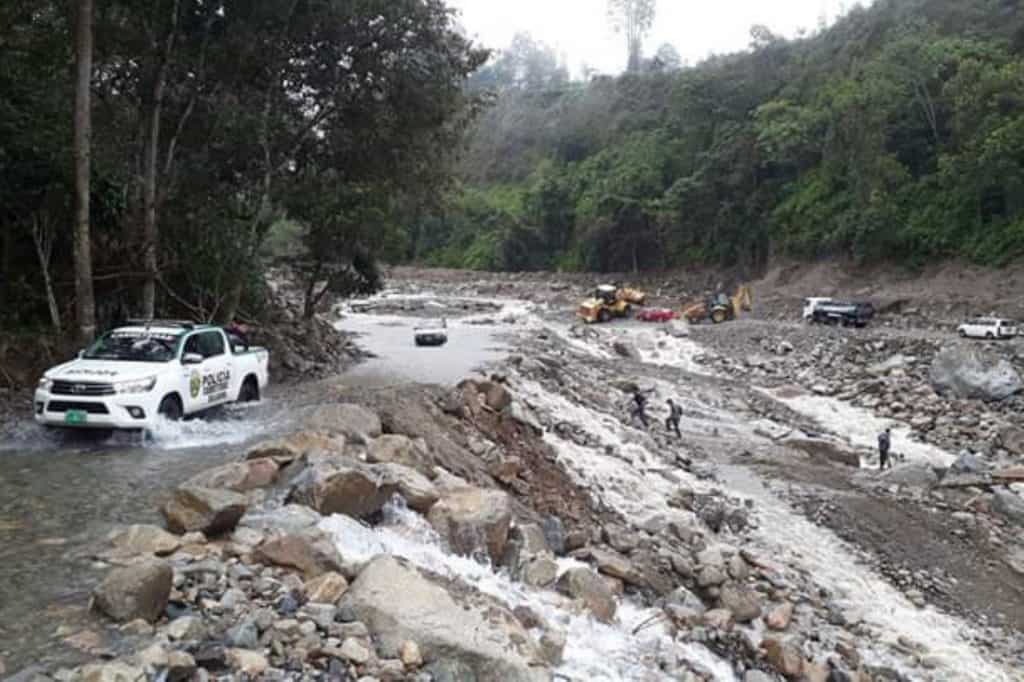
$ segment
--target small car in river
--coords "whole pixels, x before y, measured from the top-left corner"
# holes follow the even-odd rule
[[[131,322],[106,333],[71,361],[47,370],[39,381],[33,400],[36,422],[48,427],[150,430],[158,419],[177,420],[226,403],[258,401],[269,380],[268,368],[269,352],[262,347],[252,347],[239,335],[219,327],[178,321],[154,320]]]

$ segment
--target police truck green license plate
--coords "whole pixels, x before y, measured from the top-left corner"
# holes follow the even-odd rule
[[[87,418],[87,412],[80,410],[70,410],[65,413],[65,416],[64,420],[66,424],[77,425],[85,423]]]

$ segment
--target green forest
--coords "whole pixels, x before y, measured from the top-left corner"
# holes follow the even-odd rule
[[[373,291],[382,283],[378,263],[413,263],[487,270],[635,271],[696,265],[757,271],[775,258],[894,263],[913,267],[944,258],[1001,266],[1024,254],[1024,14],[1017,0],[877,0],[796,39],[783,39],[763,26],[751,27],[749,49],[687,65],[672,46],[643,46],[645,31],[657,20],[654,0],[609,0],[609,18],[623,27],[629,65],[622,75],[571,74],[554,49],[524,34],[500,49],[475,44],[444,0],[10,0],[0,4],[0,329],[43,330],[86,337],[125,316],[177,316],[220,321],[257,318],[265,299],[265,272],[272,263],[290,262],[303,285],[307,318],[328,295]]]
[[[551,49],[523,37],[473,77],[472,86],[498,94],[471,131],[456,188],[437,209],[421,215],[409,231],[408,257],[440,265],[495,270],[557,269],[615,271],[669,268],[696,264],[758,270],[772,258],[833,259],[863,263],[881,261],[914,267],[940,259],[961,259],[998,267],[1024,254],[1024,13],[1016,0],[880,0],[800,39],[784,40],[763,27],[752,28],[750,50],[682,68],[674,58],[653,59],[617,78],[568,79]]]

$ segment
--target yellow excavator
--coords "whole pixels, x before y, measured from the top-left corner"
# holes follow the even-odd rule
[[[732,298],[721,292],[705,301],[691,304],[683,309],[682,314],[692,325],[707,320],[717,324],[738,318],[743,310],[749,312],[753,310],[752,297],[752,292],[749,285],[740,285]]]
[[[633,306],[642,306],[646,304],[646,293],[638,290],[618,285],[601,285],[596,288],[593,297],[582,302],[578,308],[576,315],[586,323],[607,322],[616,317],[625,317],[629,315]]]

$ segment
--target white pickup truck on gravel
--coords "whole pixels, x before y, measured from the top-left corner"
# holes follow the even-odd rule
[[[133,323],[108,332],[73,360],[48,370],[40,380],[34,396],[35,419],[41,425],[53,427],[119,429],[150,429],[159,418],[177,420],[225,403],[256,401],[268,383],[268,350],[249,346],[242,338],[219,327],[172,321]]]

